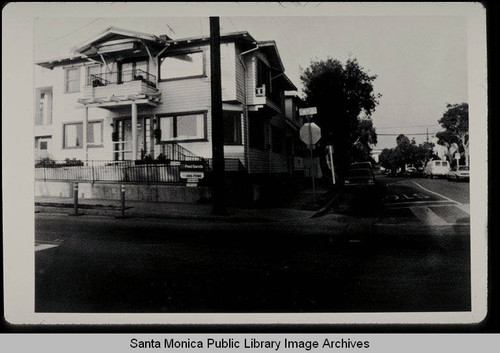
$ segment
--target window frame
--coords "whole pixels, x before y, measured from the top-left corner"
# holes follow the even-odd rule
[[[79,66],[75,67],[68,67],[63,70],[65,70],[64,77],[64,93],[66,94],[77,93],[81,91],[81,71]],[[73,91],[69,91],[68,88],[68,83],[71,82],[68,80],[69,76],[69,71],[71,70],[77,70],[77,79],[70,81],[77,81],[78,82],[77,86],[77,90]]]
[[[86,74],[86,85],[91,87],[92,83],[90,76],[90,69],[93,68],[98,67],[99,69],[99,75],[102,75],[102,64],[97,64],[97,63],[95,64],[87,65],[86,68],[85,72]]]
[[[84,147],[83,144],[83,122],[66,122],[68,123],[63,123],[62,128],[63,129],[62,134],[62,148],[65,149],[81,149]],[[66,135],[66,127],[71,125],[75,125],[76,126],[81,125],[82,131],[82,140],[80,145],[72,146],[67,146]],[[78,130],[75,135],[78,136]]]
[[[243,117],[243,113],[242,111],[232,110],[223,110],[223,114],[224,124],[226,120],[225,114],[228,114],[235,118],[236,118],[237,122],[233,125],[237,128],[237,141],[235,142],[227,142],[225,139],[226,139],[225,130],[225,124],[224,126],[224,145],[229,146],[239,146],[243,145],[242,128]]]
[[[207,111],[191,111],[187,112],[171,113],[159,114],[157,115],[158,123],[161,129],[161,119],[168,118],[173,118],[173,133],[174,137],[170,139],[165,140],[163,134],[162,130],[162,136],[160,140],[161,143],[172,143],[181,142],[185,143],[190,142],[204,142],[208,141],[207,136]],[[185,138],[181,139],[177,138],[177,122],[178,117],[188,116],[191,115],[203,115],[203,137],[197,137],[185,139]]]
[[[173,52],[166,55],[161,56],[158,60],[158,82],[165,82],[197,78],[202,78],[207,77],[206,62],[206,51],[202,49],[194,50]],[[162,78],[161,74],[162,60],[166,58],[184,55],[193,54],[197,53],[201,53],[202,61],[202,73],[193,75],[185,76],[181,76],[169,78]]]
[[[87,126],[87,130],[91,124],[101,123],[100,131],[101,135],[101,140],[99,143],[93,142],[92,143],[88,142],[88,130],[87,133],[87,144],[89,148],[97,148],[104,147],[104,138],[103,134],[104,130],[104,120],[100,119],[102,120],[89,120]]]
[[[266,145],[267,147],[268,142],[266,138],[266,118],[260,115],[248,116],[248,138],[249,148],[251,148],[262,151],[266,150]]]
[[[284,145],[283,141],[284,139],[284,135],[283,130],[278,127],[279,126],[271,125],[271,151],[274,153],[280,154],[284,154]],[[278,136],[279,138],[279,143],[276,144],[277,140]]]

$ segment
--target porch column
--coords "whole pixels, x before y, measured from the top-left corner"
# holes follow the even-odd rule
[[[88,113],[89,109],[86,105],[85,108],[85,115],[83,123],[83,132],[82,137],[83,141],[82,141],[85,153],[85,165],[88,165]]]
[[[134,102],[132,102],[132,119],[131,123],[132,127],[132,160],[136,160],[137,158],[137,104]]]

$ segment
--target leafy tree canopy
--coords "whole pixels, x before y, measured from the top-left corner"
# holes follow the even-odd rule
[[[371,117],[377,105],[381,94],[375,94],[373,90],[373,82],[377,77],[365,72],[356,59],[349,59],[344,66],[340,61],[330,58],[325,60],[313,61],[308,68],[302,72],[301,79],[304,86],[305,99],[308,106],[316,106],[318,113],[313,120],[321,127],[325,142],[334,145],[335,152],[334,156],[335,162],[339,167],[341,173],[354,158],[369,158],[370,144],[377,144],[377,136]]]
[[[464,154],[463,157],[468,166],[469,142],[469,124],[468,103],[461,103],[459,104],[447,104],[447,110],[438,121],[445,130],[437,133],[436,136],[438,139],[438,144],[442,145],[448,148],[448,159],[452,159],[451,155],[451,151],[453,148],[458,149],[458,151]]]

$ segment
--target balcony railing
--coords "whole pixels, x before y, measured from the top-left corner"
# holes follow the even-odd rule
[[[129,70],[118,72],[119,71],[88,75],[86,85],[89,86],[98,87],[135,81],[140,81],[144,82],[153,87],[156,87],[156,76],[149,73],[145,71],[138,69],[133,70]]]

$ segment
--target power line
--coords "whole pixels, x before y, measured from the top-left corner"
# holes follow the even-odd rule
[[[53,42],[64,38],[85,28],[98,21],[102,19],[102,17],[100,17],[94,20],[79,28],[75,30],[57,38],[49,40],[45,42],[38,44],[38,46],[39,46]]]
[[[425,127],[425,128],[437,126],[440,124],[435,124],[433,125],[421,125],[403,126],[374,126],[378,129],[383,129],[408,128],[414,128],[418,127],[420,128]]]
[[[428,133],[408,133],[390,134],[381,134],[377,133],[377,136],[391,136],[408,135],[412,136],[419,135],[432,135],[436,133],[434,132],[430,132]]]

